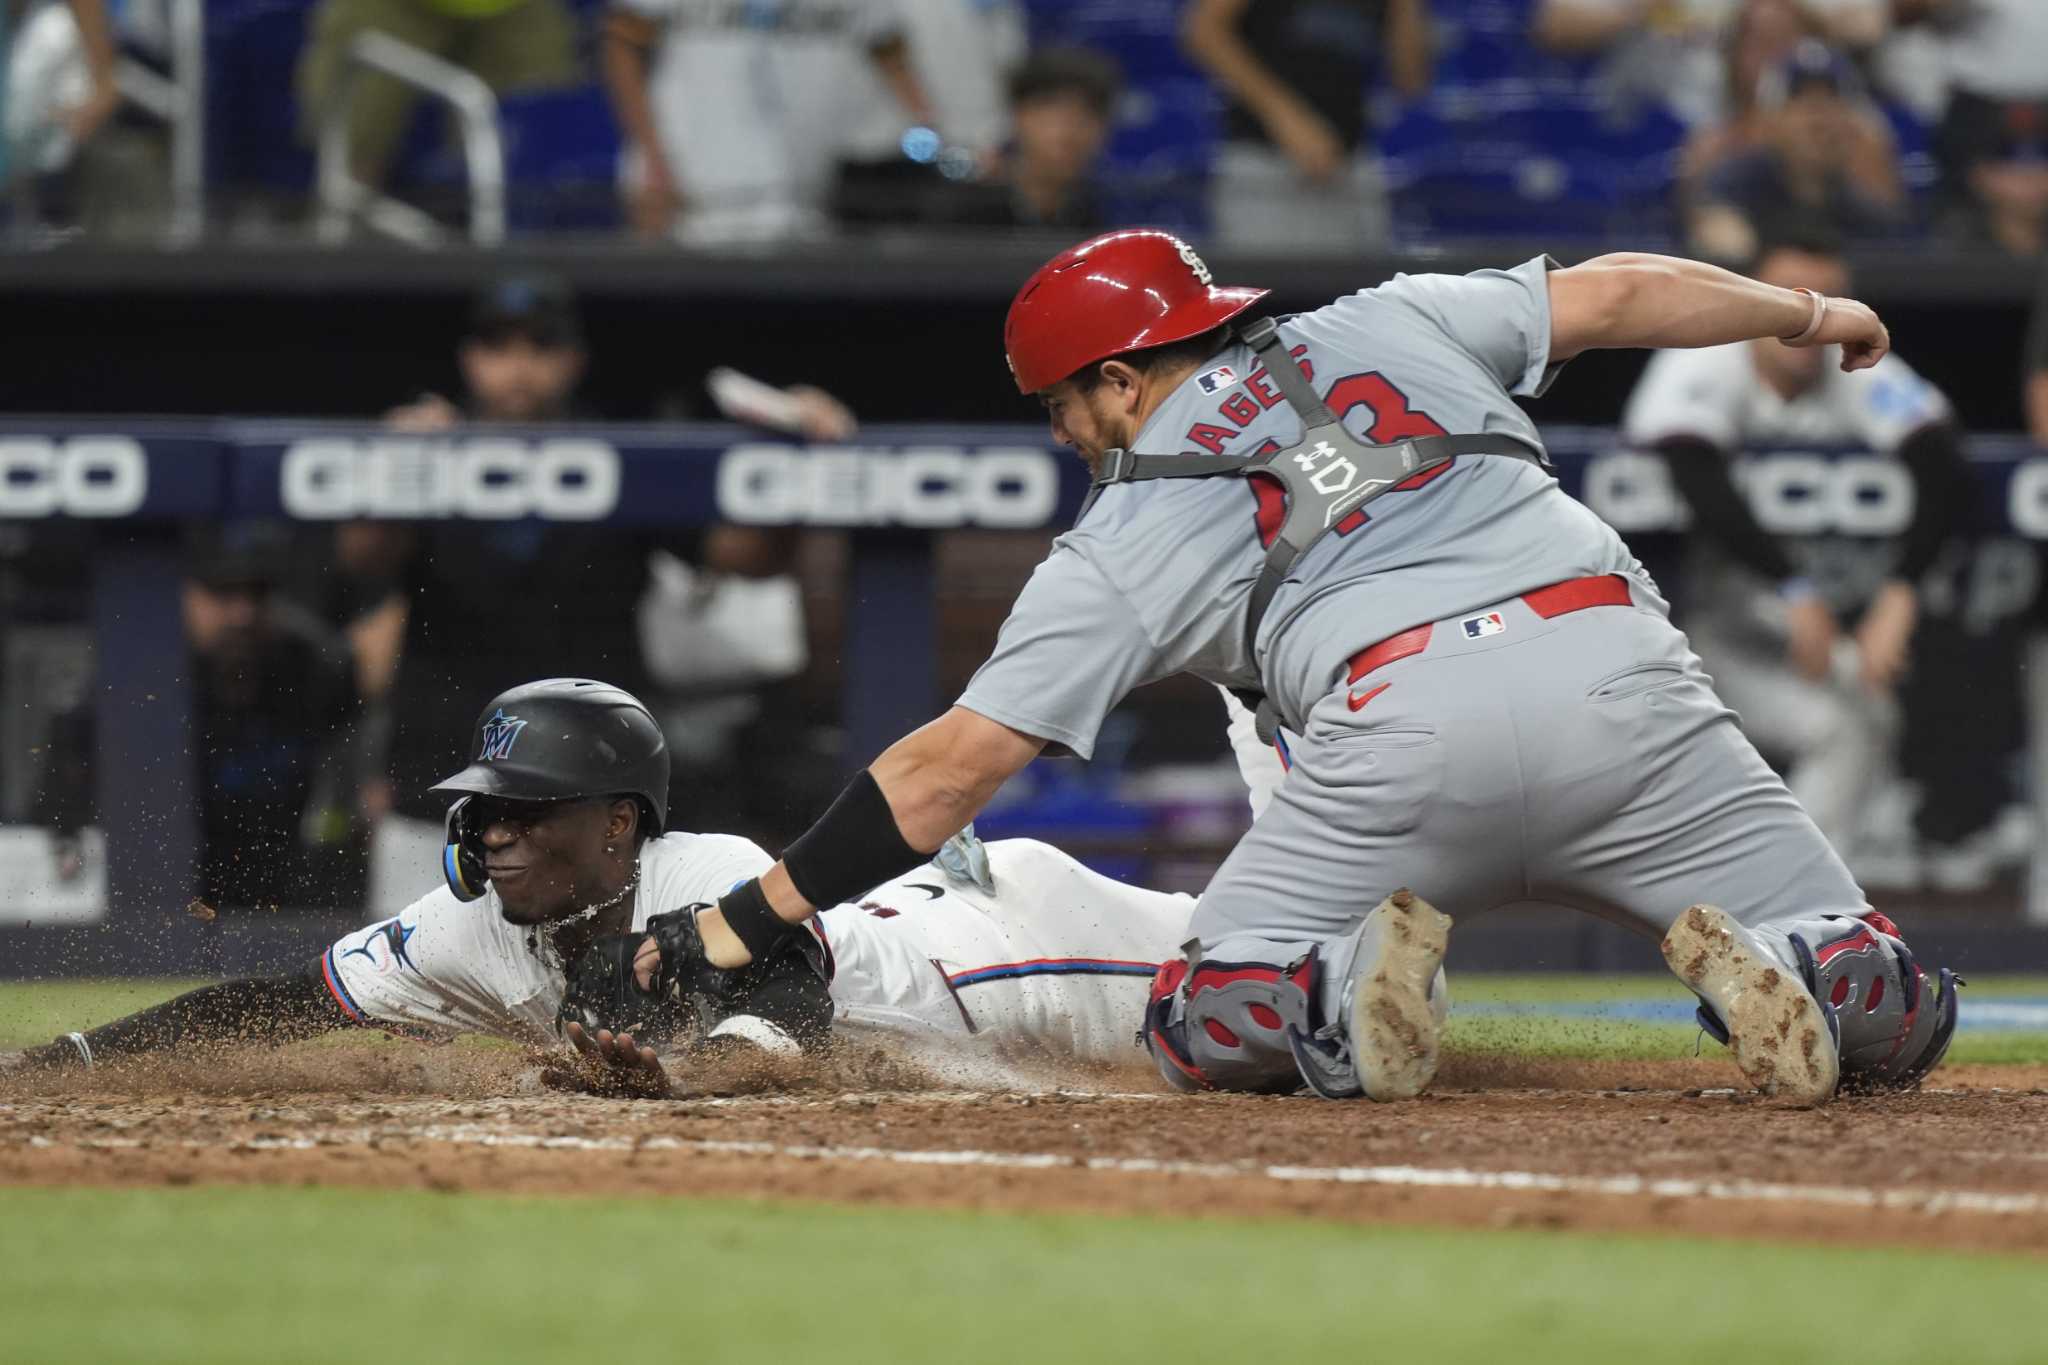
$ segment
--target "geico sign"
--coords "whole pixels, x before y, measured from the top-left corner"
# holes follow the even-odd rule
[[[2014,470],[2007,490],[2007,513],[2013,529],[2020,534],[2031,539],[2048,539],[2048,459],[2031,459],[2022,462]]]
[[[1828,533],[1875,537],[1901,534],[1911,522],[1916,500],[1911,472],[1896,462],[1869,456],[1830,458],[1818,455],[1787,453],[1738,460],[1732,472],[1762,528],[1777,535],[1806,535]],[[1595,457],[1586,467],[1582,499],[1600,516],[1622,533],[1680,529],[1689,523],[1689,512],[1672,484],[1666,460],[1657,454],[1625,451]]]
[[[354,517],[506,519],[534,516],[554,520],[593,520],[608,516],[618,504],[620,455],[606,442],[584,439],[530,441],[510,438],[389,436],[368,438],[308,438],[288,447],[282,461],[280,495],[286,514],[311,521]]]
[[[61,515],[102,518],[127,516],[141,509],[148,491],[148,460],[139,442],[122,436],[85,436],[68,438],[0,437],[0,516],[29,518]]]
[[[1043,526],[1057,509],[1060,481],[1054,456],[1035,448],[980,448],[971,453],[956,447],[915,448],[895,451],[746,444],[729,449],[721,459],[716,482],[719,516],[736,523],[824,525],[894,525],[935,528],[969,526],[1022,528]]]

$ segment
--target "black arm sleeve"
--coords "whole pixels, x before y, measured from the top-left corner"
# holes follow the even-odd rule
[[[1936,422],[1916,429],[1902,441],[1896,454],[1913,476],[1916,495],[1914,516],[1905,533],[1895,577],[1914,584],[1931,565],[1947,540],[1967,530],[1969,483],[1958,428],[1947,422]]]
[[[81,1034],[83,1050],[67,1036],[29,1054],[34,1063],[59,1065],[159,1052],[185,1045],[230,1042],[285,1043],[352,1024],[327,992],[316,966],[306,971],[283,976],[239,979],[203,987]]]
[[[1796,570],[1781,546],[1760,524],[1734,484],[1727,454],[1706,439],[1692,436],[1670,436],[1656,443],[1653,449],[1666,460],[1674,485],[1692,510],[1694,531],[1724,548],[1741,563],[1777,584],[1793,576]]]

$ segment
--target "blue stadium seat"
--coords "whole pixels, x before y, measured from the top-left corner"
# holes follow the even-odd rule
[[[1203,187],[1217,136],[1218,100],[1207,80],[1197,75],[1164,78],[1127,89],[1104,161],[1104,176],[1113,222],[1145,223],[1198,234],[1203,222]]]
[[[621,144],[619,131],[603,88],[595,83],[561,91],[511,92],[501,97],[501,124],[507,162],[508,208],[512,228],[524,231],[596,230],[618,226],[621,221],[616,175]]]
[[[293,81],[314,0],[211,0],[207,7],[207,164],[209,181],[215,186],[256,187],[301,194],[311,185],[312,152],[298,137]]]
[[[1405,241],[1424,242],[1447,236],[1543,236],[1559,239],[1597,238],[1621,232],[1639,243],[1672,235],[1669,188],[1683,133],[1675,121],[1657,111],[1643,111],[1627,119],[1587,98],[1538,100],[1479,114],[1451,101],[1455,119],[1444,117],[1443,101],[1433,99],[1409,111],[1380,138],[1395,199],[1397,234]]]

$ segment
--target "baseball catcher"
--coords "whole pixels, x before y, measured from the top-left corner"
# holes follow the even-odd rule
[[[1440,1007],[1432,989],[1454,917],[1533,899],[1568,905],[1660,935],[1664,953],[1756,1087],[1802,1104],[1823,1102],[1843,1084],[1909,1083],[1940,1061],[1957,1021],[1953,974],[1924,971],[1724,707],[1652,581],[1614,531],[1557,487],[1535,425],[1513,399],[1542,393],[1572,356],[1599,347],[1695,348],[1775,336],[1794,348],[1826,348],[1854,378],[1888,353],[1887,329],[1861,302],[1762,283],[1698,262],[1621,252],[1562,269],[1546,257],[1466,275],[1404,275],[1295,316],[1256,317],[1265,289],[1220,287],[1192,248],[1162,231],[1115,231],[1060,253],[1025,281],[1006,317],[1005,350],[1018,390],[1044,404],[1054,440],[1075,449],[1095,475],[1092,498],[1020,594],[993,652],[952,709],[883,752],[764,877],[747,881],[698,917],[707,961],[725,967],[773,957],[822,908],[920,863],[1047,745],[1089,755],[1104,716],[1135,686],[1185,670],[1258,700],[1265,733],[1291,736],[1292,766],[1265,813],[1227,859],[1192,915],[1186,953],[1159,974],[1144,1036],[1172,1084],[1397,1099],[1420,1093],[1437,1068]]]

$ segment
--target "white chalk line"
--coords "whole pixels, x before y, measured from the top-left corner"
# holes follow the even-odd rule
[[[1614,1197],[1820,1205],[1938,1216],[1956,1214],[2032,1217],[2048,1213],[2048,1199],[2041,1195],[1962,1190],[1894,1189],[1636,1175],[1588,1176],[1525,1171],[1390,1165],[1333,1167],[1212,1163],[1117,1157],[1079,1157],[1054,1153],[1008,1153],[979,1150],[911,1149],[680,1138],[658,1135],[642,1138],[503,1132],[472,1125],[428,1125],[414,1128],[333,1130],[317,1138],[261,1136],[218,1144],[191,1139],[168,1145],[135,1138],[93,1138],[64,1145],[37,1135],[26,1140],[31,1149],[67,1145],[96,1150],[129,1150],[155,1146],[252,1151],[303,1151],[328,1147],[418,1141],[480,1147],[597,1152],[681,1152],[833,1162],[1010,1170],[1071,1170],[1225,1180],[1261,1179],[1285,1183],[1572,1194]]]

